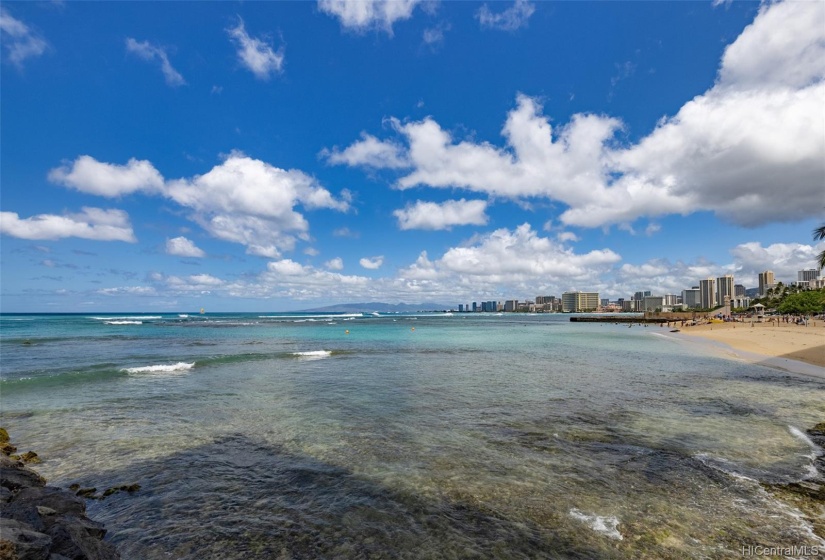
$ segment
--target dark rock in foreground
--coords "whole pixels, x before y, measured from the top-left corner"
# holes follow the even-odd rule
[[[48,486],[42,477],[19,460],[0,454],[0,560],[119,560],[120,556],[113,545],[102,540],[106,533],[103,525],[90,519],[85,515],[86,504],[84,499],[65,489]],[[1,451],[9,450],[8,435],[4,429],[0,429],[0,443],[7,445]]]

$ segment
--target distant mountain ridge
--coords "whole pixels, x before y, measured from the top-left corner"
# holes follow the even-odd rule
[[[382,302],[365,302],[363,303],[348,303],[303,310],[305,312],[327,312],[340,313],[375,312],[404,312],[427,311],[441,311],[448,310],[452,307],[441,303],[427,302],[416,304],[393,304]]]

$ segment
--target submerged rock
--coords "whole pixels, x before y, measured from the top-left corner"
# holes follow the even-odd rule
[[[818,436],[825,437],[825,422],[820,422],[813,427],[807,430],[810,435],[814,436]]]
[[[103,493],[101,499],[122,491],[130,493],[136,492],[141,488],[140,484],[134,483],[135,484],[115,486],[107,488]]]
[[[98,488],[94,487],[88,488],[82,488],[76,491],[76,495],[81,497],[88,498],[92,499],[96,497],[95,494]]]
[[[23,560],[119,560],[120,556],[112,544],[103,541],[106,531],[103,525],[85,516],[86,501],[71,491],[46,485],[46,480],[22,462],[0,454],[0,558]],[[36,452],[29,452],[20,457],[31,461],[37,458]],[[93,495],[96,489],[81,489],[77,485],[74,490],[89,491]],[[1,430],[0,439],[7,435],[7,431]]]
[[[11,444],[7,442],[2,442],[4,443],[0,443],[0,452],[4,455],[8,456],[17,451],[17,447],[16,447]]]
[[[33,451],[29,451],[20,455],[20,459],[25,463],[32,463],[34,464],[41,463],[41,459],[39,458],[38,454]]]

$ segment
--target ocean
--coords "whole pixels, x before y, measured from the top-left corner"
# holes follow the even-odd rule
[[[2,315],[0,321],[0,420],[22,452],[32,449],[44,460],[34,467],[54,485],[104,488],[138,482],[141,490],[88,501],[89,516],[104,523],[124,559],[375,558],[740,558],[744,546],[825,546],[797,502],[787,501],[769,488],[818,476],[812,464],[818,452],[804,431],[825,419],[825,381],[729,359],[700,342],[675,339],[660,327],[570,323],[568,315],[448,314],[158,313],[154,314]]]

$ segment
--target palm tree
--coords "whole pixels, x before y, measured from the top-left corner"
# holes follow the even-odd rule
[[[825,225],[823,225],[813,230],[813,237],[815,241],[821,240],[825,240]],[[817,256],[818,265],[819,269],[825,268],[825,249]]]

